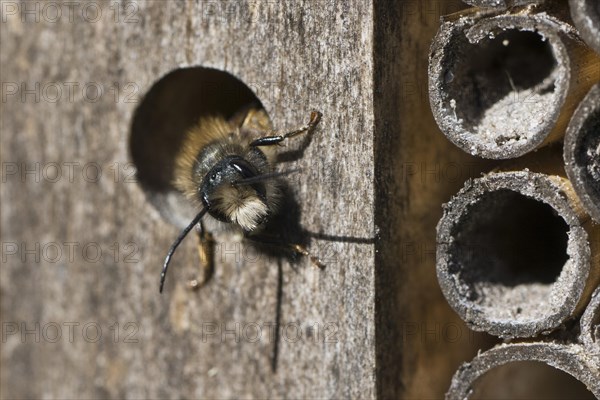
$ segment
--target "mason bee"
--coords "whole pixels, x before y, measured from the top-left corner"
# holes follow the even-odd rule
[[[317,111],[311,112],[309,122],[301,128],[280,134],[271,130],[268,116],[262,109],[251,107],[246,111],[239,113],[228,120],[221,116],[208,116],[201,118],[197,124],[187,132],[176,160],[173,185],[189,199],[200,211],[180,234],[170,248],[164,261],[160,282],[160,292],[162,293],[168,267],[175,250],[192,229],[196,226],[200,242],[199,249],[200,261],[208,271],[212,262],[208,249],[212,242],[212,236],[205,227],[206,222],[215,226],[224,224],[241,230],[247,238],[259,240],[256,233],[261,231],[270,217],[278,213],[282,198],[282,176],[294,171],[275,172],[276,158],[275,146],[286,140],[302,134],[312,135],[323,114]],[[298,244],[280,244],[297,253],[309,257],[315,266],[324,267],[319,259],[310,255],[304,247]],[[191,286],[197,286],[199,282],[193,281]],[[211,218],[203,220],[207,213]]]

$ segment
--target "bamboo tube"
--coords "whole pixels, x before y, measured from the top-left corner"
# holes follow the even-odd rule
[[[470,363],[463,364],[454,375],[445,399],[452,400],[462,400],[472,398],[488,398],[492,395],[497,398],[565,398],[582,399],[600,397],[600,371],[596,364],[591,363],[583,347],[576,344],[563,344],[547,342],[523,343],[503,344],[477,355]],[[564,383],[564,377],[547,367],[552,367],[571,375],[584,385],[574,388],[572,382]],[[514,367],[509,375],[501,370],[507,367]],[[540,363],[546,364],[546,371],[539,372]],[[532,385],[537,375],[538,385]],[[545,389],[545,393],[538,392]]]
[[[597,0],[569,0],[571,16],[584,41],[597,52],[600,53],[600,2]]]
[[[444,18],[431,47],[429,67],[429,92],[432,111],[439,128],[455,144],[470,154],[493,159],[505,159],[517,157],[561,139],[575,107],[592,85],[600,79],[600,58],[580,40],[575,29],[563,20],[569,18],[567,8],[545,3],[541,5],[531,5],[502,12],[489,9],[470,9]]]
[[[507,8],[534,3],[543,3],[545,0],[462,0],[466,3],[470,5],[485,8]]]
[[[596,84],[590,91],[578,107],[572,118],[567,130],[564,145],[564,160],[566,172],[583,204],[587,211],[596,222],[600,222],[600,84]]]
[[[599,233],[583,209],[567,178],[557,175],[548,175],[525,170],[514,172],[495,172],[478,179],[468,181],[463,189],[444,206],[444,213],[437,227],[437,272],[439,283],[448,302],[471,328],[505,338],[530,337],[550,332],[581,312],[600,278],[599,263]]]
[[[594,358],[594,360],[600,369],[600,286],[595,291],[581,319],[581,339],[589,355]]]

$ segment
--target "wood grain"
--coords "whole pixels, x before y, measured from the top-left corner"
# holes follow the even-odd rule
[[[472,358],[478,350],[490,347],[494,340],[488,336],[472,332],[449,307],[439,287],[435,272],[435,227],[442,214],[442,204],[461,188],[465,180],[491,168],[492,163],[466,154],[443,138],[432,116],[427,93],[427,59],[431,42],[439,25],[440,17],[457,11],[466,6],[461,2],[404,2],[401,7],[389,7],[386,1],[378,1],[375,7],[376,30],[375,35],[375,97],[376,215],[379,236],[376,248],[376,312],[377,392],[381,399],[443,398],[454,372],[463,360]]]
[[[72,22],[66,5],[58,22],[50,9],[36,21],[35,14],[23,16],[23,2],[16,9],[1,8],[0,80],[3,84],[0,104],[2,180],[0,188],[2,260],[0,283],[2,328],[0,394],[2,398],[393,398],[441,398],[459,364],[493,343],[487,336],[471,333],[444,300],[435,276],[435,226],[442,213],[441,205],[469,179],[492,166],[463,153],[441,135],[431,115],[427,93],[427,54],[440,17],[464,7],[461,1],[280,1],[159,1],[119,3],[117,15],[113,3],[82,3],[74,8]],[[198,256],[193,239],[184,241],[173,262],[165,294],[157,294],[161,261],[179,230],[156,210],[131,174],[129,139],[132,118],[143,97],[161,77],[177,69],[199,65],[229,71],[254,90],[277,129],[296,128],[314,107],[325,115],[303,158],[284,167],[303,169],[290,183],[300,209],[300,224],[321,238],[312,238],[309,249],[328,261],[325,271],[314,270],[306,259],[292,266],[285,260],[246,256],[236,237],[219,234],[214,279],[197,293],[186,290],[187,279],[198,274]],[[76,243],[74,255],[51,263],[53,253],[34,258],[53,242],[66,253],[69,243]],[[94,343],[95,325],[81,333],[90,322],[102,328],[102,337]],[[51,163],[60,164],[64,176],[55,181]],[[61,98],[53,102],[53,82],[63,89]],[[53,343],[55,324],[62,328],[62,337]],[[99,5],[102,15],[96,22],[91,4]],[[101,248],[103,259],[93,262],[93,249]],[[104,93],[93,101],[96,87]],[[278,323],[280,336],[270,334]]]
[[[73,263],[63,258],[55,263],[9,255],[1,268],[2,322],[41,326],[39,344],[33,336],[8,335],[2,346],[2,398],[230,398],[234,397],[371,398],[375,393],[374,258],[374,197],[372,75],[372,6],[366,1],[273,2],[153,1],[119,4],[119,18],[115,18],[113,3],[94,3],[103,13],[97,22],[80,17],[86,3],[76,6],[72,23],[65,5],[60,21],[50,23],[51,9],[36,22],[35,16],[7,15],[1,26],[1,82],[27,83],[27,90],[40,83],[40,99],[20,93],[2,101],[2,162],[41,166],[41,172],[50,163],[79,163],[73,182],[63,178],[55,181],[8,175],[2,185],[2,242],[28,246],[67,242],[96,243],[104,253],[101,261],[91,262],[76,252]],[[301,222],[307,230],[342,238],[363,238],[365,243],[336,240],[312,240],[311,249],[329,260],[325,271],[314,270],[305,259],[292,268],[285,260],[243,258],[231,236],[216,237],[225,246],[211,283],[197,293],[185,290],[186,279],[197,271],[197,257],[193,240],[186,241],[177,255],[170,280],[176,281],[162,297],[157,287],[162,259],[179,230],[161,218],[135,182],[123,182],[129,171],[128,138],[132,114],[154,82],[174,69],[197,64],[229,71],[255,90],[277,128],[296,128],[317,107],[325,116],[305,156],[289,168],[302,167],[305,173],[295,178],[293,189],[301,208]],[[64,88],[67,81],[80,85],[71,102],[64,96],[54,103],[43,88],[53,81]],[[104,333],[96,344],[82,338],[83,325],[96,322]],[[103,176],[95,183],[81,178],[81,169],[92,162],[99,166]],[[82,95],[80,88],[95,82],[105,90],[95,103]],[[281,329],[275,373],[272,368],[275,342],[268,333],[277,320]],[[130,322],[137,328],[136,343],[124,342],[124,325]],[[50,322],[62,326],[62,338],[55,343],[45,340],[54,336]],[[207,337],[215,325],[219,330],[238,328],[240,332]],[[124,262],[128,242],[137,245],[130,263]],[[79,323],[71,344],[65,322]],[[116,263],[110,248],[115,242],[122,250]],[[120,338],[115,342],[110,325],[119,323]],[[112,165],[119,166],[118,180],[113,177]],[[258,325],[262,335],[255,340]],[[125,102],[134,91],[133,102]]]

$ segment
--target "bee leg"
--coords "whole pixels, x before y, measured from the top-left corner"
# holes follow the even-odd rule
[[[255,104],[252,104],[237,112],[230,120],[235,127],[249,129],[258,132],[265,132],[272,131],[270,120],[265,110],[259,107]]]
[[[198,249],[200,269],[201,272],[200,277],[189,281],[188,286],[191,290],[196,290],[205,285],[211,278],[214,272],[214,244],[215,242],[212,234],[206,231],[202,223],[199,223],[199,228],[196,232],[198,236]]]
[[[305,246],[299,244],[289,243],[284,243],[270,237],[265,236],[253,235],[245,235],[245,239],[249,241],[257,243],[281,248],[290,251],[294,252],[295,254],[307,257],[311,262],[313,266],[321,269],[325,269],[325,264],[317,257],[313,255],[307,250]]]
[[[286,139],[291,138],[304,133],[311,134],[314,130],[320,121],[322,114],[318,111],[311,111],[310,121],[306,125],[300,128],[286,133],[281,135],[277,135],[265,136],[257,139],[250,143],[250,147],[267,146],[275,145],[280,143]]]
[[[325,268],[325,264],[317,257],[313,255],[307,250],[305,246],[298,244],[288,244],[292,249],[294,251],[298,254],[302,255],[309,258],[314,267],[321,268],[319,269],[323,269]]]

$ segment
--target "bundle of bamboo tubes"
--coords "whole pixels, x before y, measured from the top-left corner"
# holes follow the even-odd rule
[[[600,203],[600,32],[600,1],[529,1],[473,0],[466,2],[476,7],[445,17],[431,47],[429,70],[429,92],[432,111],[442,133],[464,151],[479,157],[506,160],[483,177],[470,180],[444,207],[444,213],[437,227],[437,275],[443,293],[451,306],[472,329],[486,332],[504,339],[505,343],[480,354],[457,371],[447,394],[448,399],[461,399],[501,392],[507,395],[528,393],[498,389],[488,378],[495,374],[508,374],[508,366],[534,362],[562,370],[584,384],[589,394],[600,398]]]

